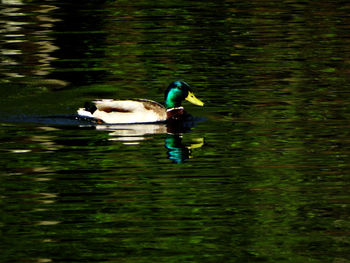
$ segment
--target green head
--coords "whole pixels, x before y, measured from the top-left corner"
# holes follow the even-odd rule
[[[165,106],[167,109],[176,107],[180,107],[183,100],[186,100],[194,104],[199,106],[203,106],[205,104],[204,103],[195,97],[192,90],[188,84],[186,82],[182,81],[173,81],[168,87],[165,93]]]

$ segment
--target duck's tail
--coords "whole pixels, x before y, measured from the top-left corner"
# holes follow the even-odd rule
[[[94,117],[93,114],[97,109],[94,103],[90,102],[86,102],[84,106],[84,108],[79,108],[77,111],[78,115],[86,117]]]

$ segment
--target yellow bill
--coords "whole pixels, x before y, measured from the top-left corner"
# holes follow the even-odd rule
[[[195,95],[191,92],[189,90],[188,95],[185,99],[193,104],[200,106],[202,106],[205,104],[197,98],[196,99]]]

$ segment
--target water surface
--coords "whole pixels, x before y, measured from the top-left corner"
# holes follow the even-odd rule
[[[339,1],[316,2],[290,1],[253,1],[242,3],[231,1],[162,1],[158,3],[146,1],[38,1],[2,0],[0,6],[0,103],[1,217],[1,262],[292,262],[349,262],[349,161],[350,145],[349,104],[349,5]],[[205,104],[204,108],[184,103],[185,107],[196,119],[177,130],[161,124],[114,126],[97,125],[74,117],[75,111],[87,101],[97,98],[145,98],[162,102],[164,90],[170,82],[178,79],[186,80]]]

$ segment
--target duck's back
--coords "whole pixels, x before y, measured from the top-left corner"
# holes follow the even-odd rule
[[[82,108],[78,110],[78,114],[82,116],[92,117],[101,120],[106,123],[145,123],[150,122],[165,121],[167,116],[165,107],[155,101],[139,99],[135,100],[115,100],[109,99],[107,100],[97,100],[93,102],[95,107],[92,109]]]

